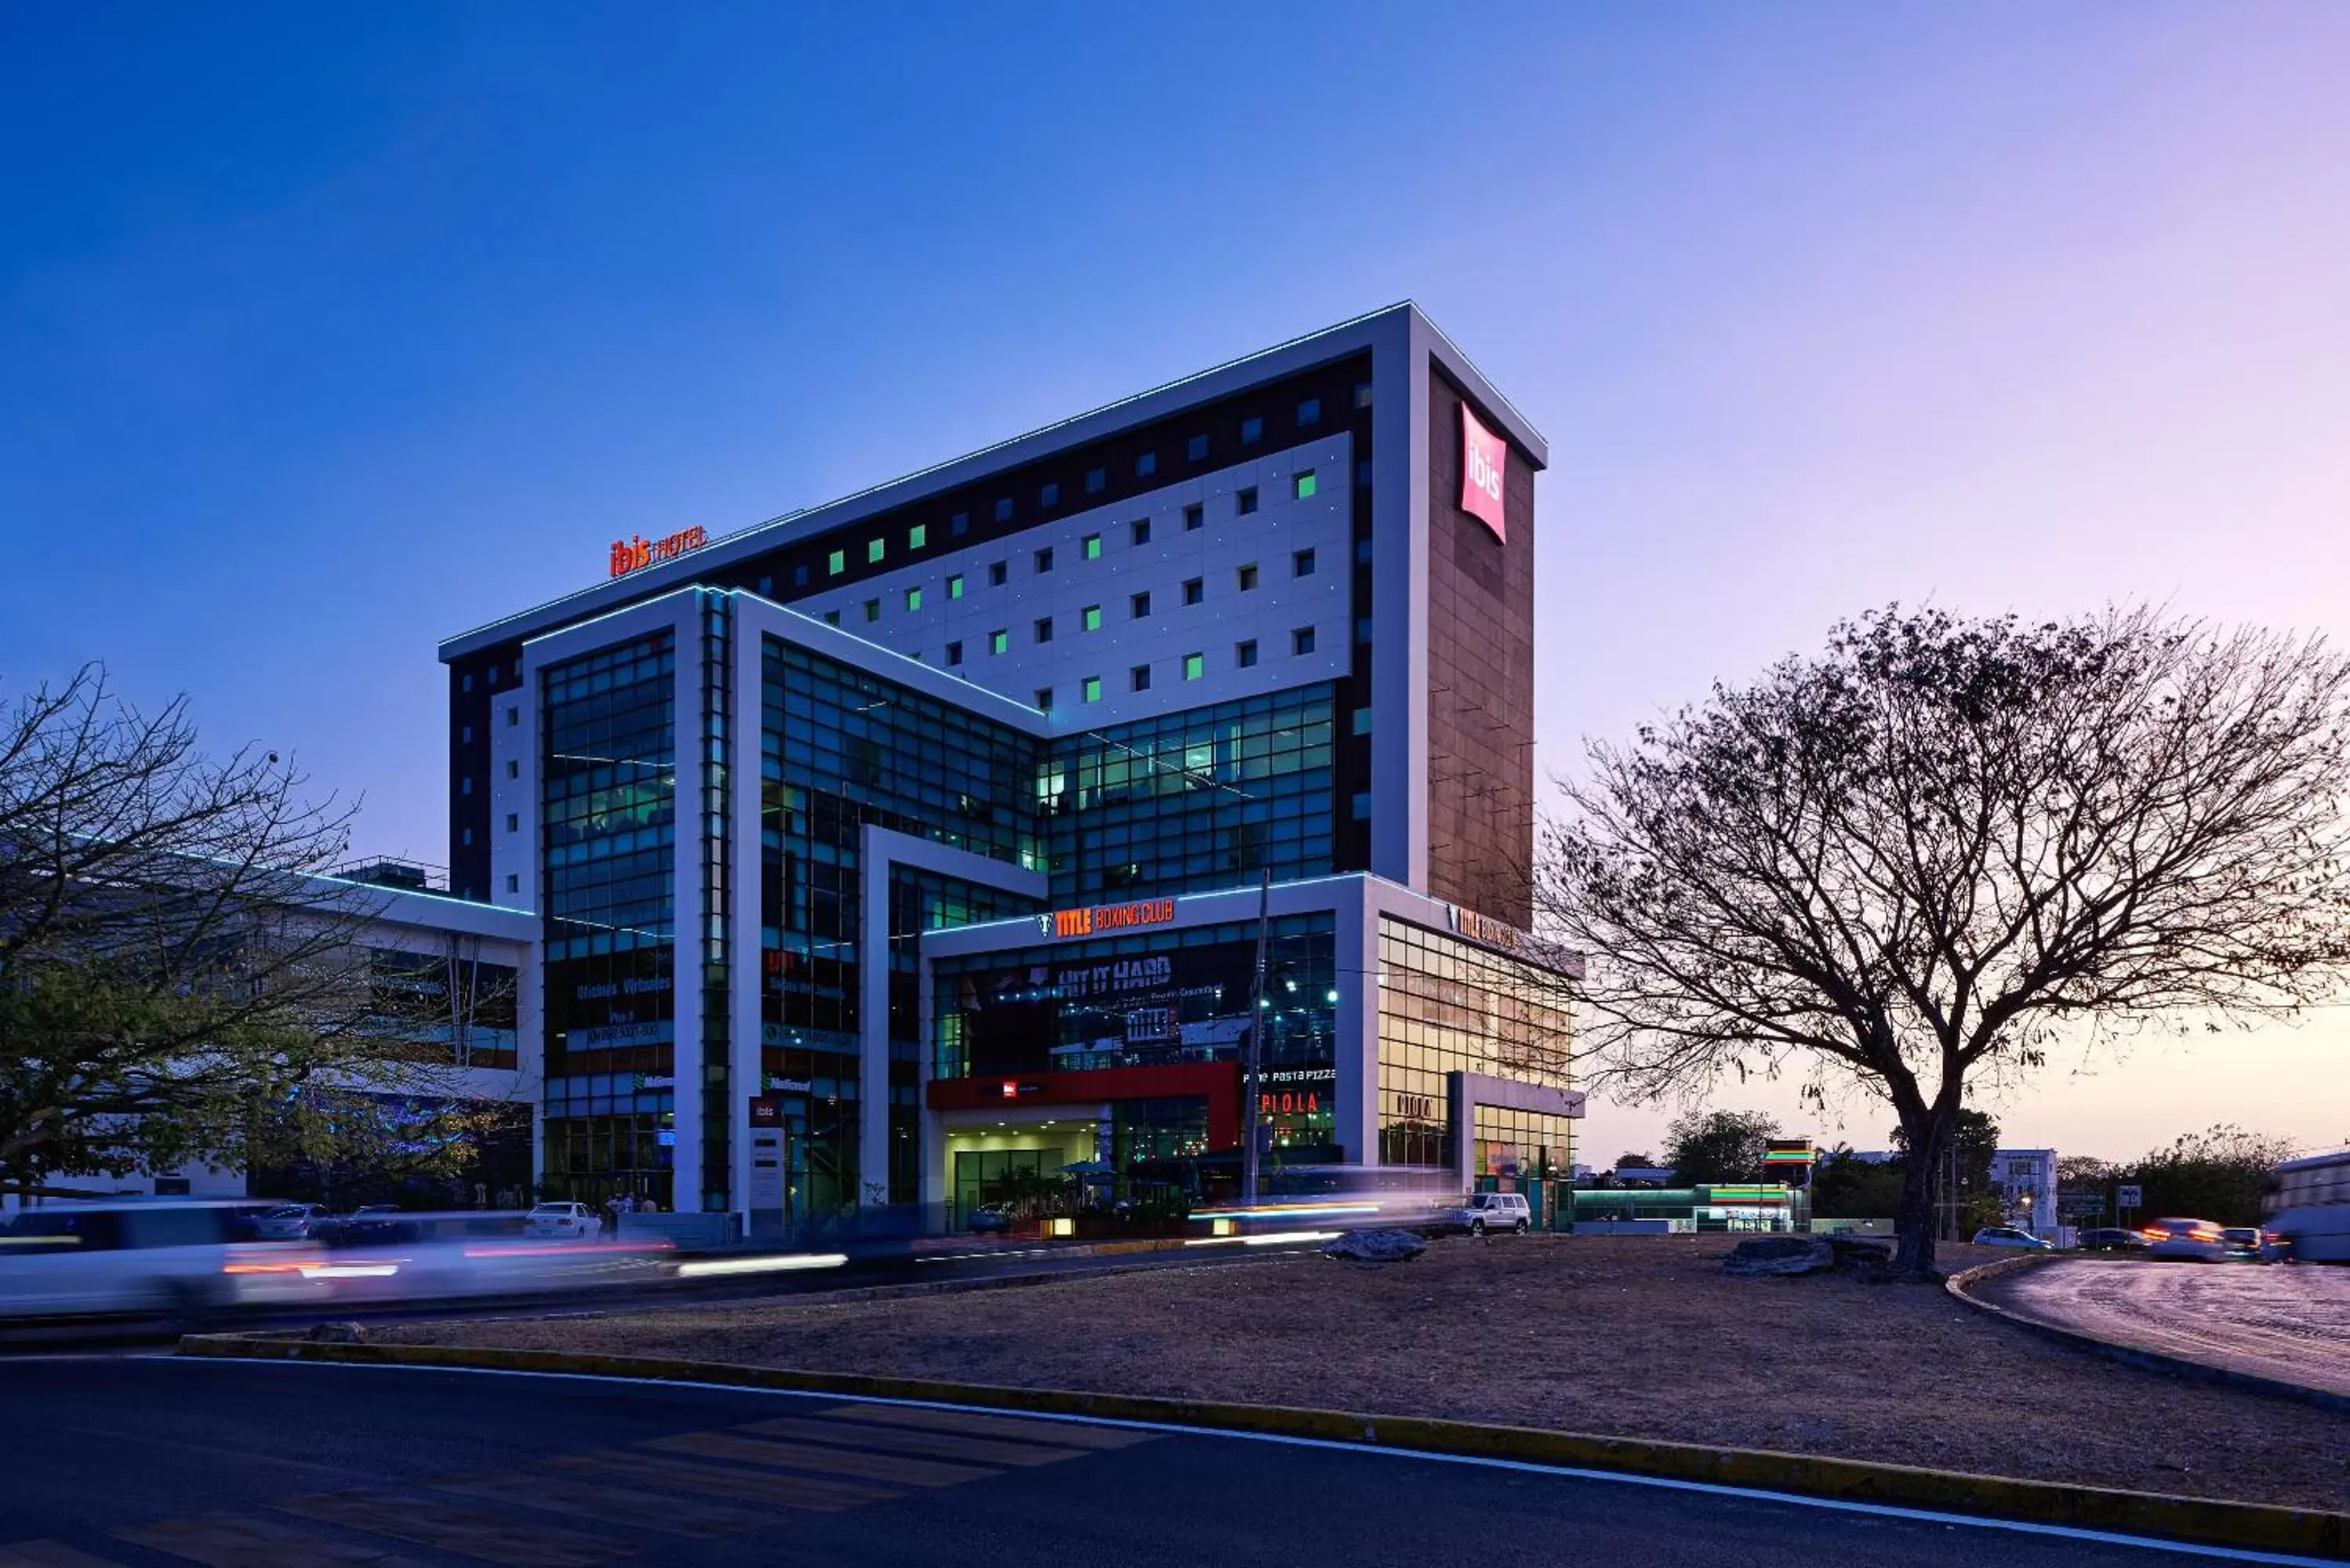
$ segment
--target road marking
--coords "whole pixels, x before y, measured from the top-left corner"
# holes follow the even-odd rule
[[[217,1511],[114,1530],[109,1533],[125,1542],[215,1568],[345,1568],[351,1564],[365,1564],[369,1568],[419,1568],[418,1564],[378,1544],[349,1542],[325,1537],[273,1520]]]
[[[442,1506],[429,1499],[381,1491],[356,1491],[303,1497],[271,1502],[272,1507],[307,1518],[446,1550],[514,1568],[583,1568],[634,1554],[636,1546],[504,1515]]]
[[[122,1568],[118,1563],[98,1557],[60,1542],[46,1540],[36,1540],[0,1546],[0,1568]]]
[[[1045,1445],[1064,1445],[1096,1449],[1116,1449],[1156,1439],[1156,1433],[1050,1423],[1025,1417],[974,1414],[962,1411],[899,1406],[852,1405],[829,1408],[820,1413],[826,1417],[896,1427],[909,1427],[1027,1441]]]
[[[877,1486],[689,1462],[634,1452],[608,1450],[550,1457],[544,1462],[562,1469],[635,1485],[671,1487],[738,1500],[816,1511],[834,1511],[902,1497],[902,1492]]]
[[[915,1455],[982,1464],[1041,1465],[1079,1457],[1084,1450],[1065,1447],[1048,1448],[1035,1442],[1014,1442],[949,1433],[884,1428],[795,1417],[785,1417],[743,1424],[737,1430],[824,1444],[868,1448],[897,1454]]]
[[[423,1483],[432,1489],[508,1505],[627,1525],[690,1539],[707,1540],[743,1532],[769,1522],[767,1516],[711,1501],[642,1492],[608,1484],[516,1471],[442,1478]]]
[[[681,1434],[642,1441],[637,1447],[700,1457],[744,1462],[766,1467],[856,1477],[882,1482],[927,1487],[951,1486],[1002,1474],[999,1469],[921,1459],[741,1436],[722,1431]]]
[[[1553,1475],[1587,1481],[1718,1496],[1746,1501],[1888,1519],[1904,1519],[1983,1531],[2089,1542],[2152,1552],[2296,1568],[2336,1568],[2325,1560],[2068,1526],[2043,1524],[1721,1484],[1266,1433],[1042,1411],[1024,1413],[1024,1418],[1056,1425],[1087,1426],[1197,1438],[1237,1440],[1356,1452],[1391,1459]],[[689,1390],[746,1397],[837,1401],[839,1396],[702,1381],[516,1369],[351,1362],[259,1363],[343,1371],[442,1374],[604,1383],[650,1390]],[[875,1398],[877,1406],[975,1415],[1000,1414],[985,1407],[939,1401]],[[182,1357],[180,1365],[237,1367],[257,1364],[231,1357]]]

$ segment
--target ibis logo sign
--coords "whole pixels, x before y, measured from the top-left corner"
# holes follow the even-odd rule
[[[1506,541],[1503,502],[1508,449],[1505,440],[1485,429],[1464,400],[1461,406],[1462,458],[1461,508],[1481,519],[1499,539]]]
[[[705,529],[696,526],[659,540],[649,540],[638,535],[628,541],[615,541],[610,547],[609,576],[619,577],[658,563],[670,560],[702,546],[707,539]]]

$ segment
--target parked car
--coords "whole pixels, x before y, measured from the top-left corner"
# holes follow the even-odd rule
[[[2215,1262],[2225,1261],[2228,1252],[2221,1227],[2207,1220],[2185,1217],[2168,1217],[2155,1220],[2145,1228],[2149,1258]]]
[[[602,1218],[582,1202],[547,1201],[536,1204],[525,1218],[524,1234],[532,1238],[587,1240],[598,1236],[603,1227]]]
[[[277,1206],[263,1211],[254,1220],[255,1239],[265,1241],[301,1241],[308,1238],[312,1224],[328,1217],[328,1206],[318,1203],[299,1203]]]
[[[240,1244],[241,1220],[252,1208],[230,1203],[139,1201],[117,1203],[71,1201],[26,1210],[0,1227],[0,1316],[128,1313],[195,1314],[252,1301],[298,1299],[304,1287],[296,1264],[303,1250],[273,1243]]]
[[[1452,1222],[1478,1237],[1498,1229],[1523,1235],[1531,1227],[1531,1210],[1526,1197],[1522,1193],[1483,1192],[1470,1194],[1463,1205],[1451,1213]]]
[[[2144,1250],[2147,1245],[2147,1238],[2137,1231],[2120,1227],[2096,1227],[2084,1230],[2078,1233],[2075,1244],[2079,1250],[2125,1251]]]
[[[414,1228],[403,1222],[399,1206],[390,1204],[361,1204],[341,1217],[319,1213],[309,1221],[307,1239],[333,1246],[378,1245],[414,1239]]]
[[[972,1231],[980,1234],[1000,1234],[1009,1231],[1013,1222],[1013,1216],[1009,1204],[983,1204],[973,1210],[969,1223]]]
[[[2053,1242],[2019,1228],[2011,1226],[1998,1226],[1980,1229],[1971,1239],[1974,1245],[2041,1251],[2053,1250]]]

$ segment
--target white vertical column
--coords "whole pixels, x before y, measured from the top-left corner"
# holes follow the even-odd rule
[[[1336,901],[1333,967],[1339,997],[1334,1022],[1337,1038],[1335,1134],[1347,1159],[1368,1167],[1380,1164],[1378,1133],[1378,909],[1374,886],[1365,879],[1357,879],[1353,895]]]

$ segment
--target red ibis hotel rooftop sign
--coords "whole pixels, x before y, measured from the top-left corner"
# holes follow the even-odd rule
[[[708,541],[705,529],[697,525],[653,542],[638,535],[628,541],[615,541],[610,547],[609,576],[616,578],[644,568],[656,563],[668,561],[703,545]]]
[[[1040,934],[1061,939],[1107,934],[1170,923],[1175,918],[1176,901],[1171,898],[1129,903],[1055,911],[1036,916]]]
[[[1487,430],[1471,410],[1465,399],[1461,405],[1462,456],[1462,477],[1460,507],[1482,521],[1499,539],[1506,541],[1503,496],[1508,451],[1506,440]]]

